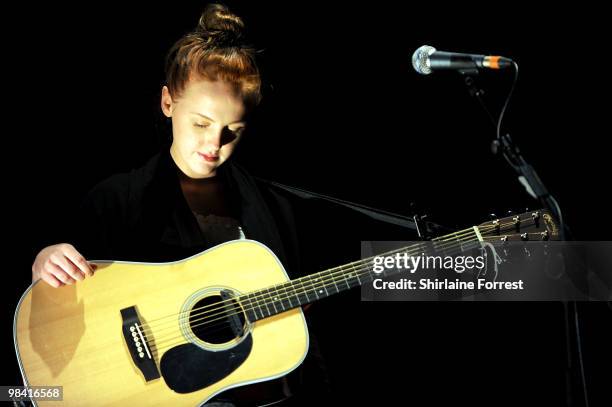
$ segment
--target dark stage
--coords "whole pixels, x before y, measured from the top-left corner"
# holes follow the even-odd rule
[[[520,75],[503,124],[558,202],[574,241],[609,241],[609,126],[607,112],[610,77],[606,56],[604,9],[582,3],[569,6],[481,5],[406,4],[387,2],[333,4],[309,2],[226,2],[244,18],[254,43],[261,51],[259,64],[264,80],[264,98],[234,156],[252,175],[404,215],[427,214],[428,219],[454,230],[486,222],[490,213],[523,212],[541,207],[527,193],[503,158],[490,153],[496,130],[456,72],[437,72],[427,76],[418,75],[411,66],[412,52],[424,43],[445,51],[507,56],[520,64]],[[3,311],[5,351],[2,385],[18,385],[21,379],[13,347],[12,326],[15,307],[30,282],[32,260],[42,247],[57,242],[87,191],[110,175],[143,165],[169,139],[170,125],[161,113],[159,98],[164,79],[164,56],[175,40],[196,25],[203,3],[116,5],[105,3],[22,5],[4,17],[14,24],[4,36],[5,95],[4,154],[5,257],[9,259]],[[305,313],[325,361],[331,394],[321,395],[320,404],[585,406],[583,391],[585,381],[590,406],[611,405],[610,373],[612,366],[612,309],[608,302],[580,302],[576,305],[582,346],[576,346],[574,312],[566,313],[562,302],[363,302],[357,289],[315,303]],[[414,240],[415,234],[369,227],[305,202],[301,207],[304,268],[310,273],[359,258],[361,240]],[[477,78],[485,103],[497,118],[513,81],[512,71],[482,71]]]

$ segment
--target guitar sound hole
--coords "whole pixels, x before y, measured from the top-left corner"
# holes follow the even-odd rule
[[[212,295],[204,298],[198,301],[190,311],[189,320],[189,324],[196,337],[205,342],[212,344],[223,344],[240,337],[245,323],[245,317],[237,302],[233,299],[223,300],[221,296],[217,295]]]

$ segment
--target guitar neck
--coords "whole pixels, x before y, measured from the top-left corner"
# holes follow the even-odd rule
[[[378,273],[374,272],[374,257],[369,257],[364,259],[336,267],[240,296],[238,300],[246,311],[248,319],[252,322],[269,317],[359,286],[372,281],[376,278],[384,277],[400,272],[394,269],[388,269]],[[381,255],[406,254],[410,257],[434,250],[437,253],[454,254],[477,247],[482,240],[478,227],[474,227],[446,235],[427,242],[413,244]]]

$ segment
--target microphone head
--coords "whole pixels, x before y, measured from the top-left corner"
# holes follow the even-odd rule
[[[426,75],[432,73],[429,55],[432,55],[436,50],[433,46],[423,45],[414,52],[412,56],[412,64],[415,70],[420,74]]]

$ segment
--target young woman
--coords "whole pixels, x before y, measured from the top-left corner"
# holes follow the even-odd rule
[[[141,168],[128,173],[115,175],[96,186],[86,198],[77,221],[71,244],[64,243],[47,247],[38,254],[33,265],[33,280],[40,279],[55,287],[76,282],[92,275],[92,266],[85,259],[129,259],[135,261],[164,261],[180,259],[227,240],[248,237],[269,244],[283,262],[287,262],[286,236],[280,234],[290,220],[285,218],[287,207],[271,216],[277,205],[284,205],[259,187],[249,174],[230,160],[247,127],[247,118],[261,98],[261,79],[255,61],[255,50],[245,42],[243,21],[222,5],[209,5],[203,13],[196,29],[176,42],[167,56],[166,83],[161,92],[161,111],[172,121],[172,143]]]
[[[166,69],[166,83],[161,92],[161,110],[172,121],[172,143],[142,167],[128,173],[115,175],[96,186],[88,195],[78,216],[70,242],[47,247],[39,252],[32,267],[33,281],[40,279],[54,287],[75,283],[93,275],[95,266],[85,259],[155,262],[181,260],[225,241],[247,237],[261,242],[271,248],[292,276],[298,273],[297,252],[290,207],[280,195],[259,186],[248,173],[231,161],[231,156],[244,134],[250,114],[261,99],[261,80],[255,60],[255,50],[245,41],[243,21],[224,6],[210,4],[204,11],[196,29],[176,42],[168,54]],[[280,387],[287,393],[287,382]]]

